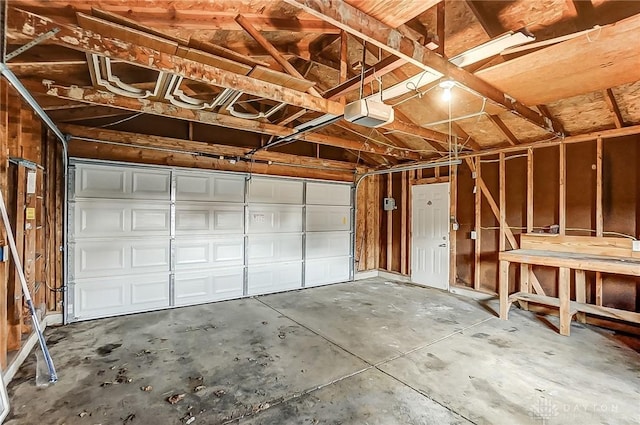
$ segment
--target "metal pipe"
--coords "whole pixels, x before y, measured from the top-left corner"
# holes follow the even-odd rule
[[[405,166],[400,166],[386,169],[370,171],[363,174],[356,180],[354,192],[354,215],[353,224],[354,228],[353,235],[353,245],[354,249],[353,260],[354,277],[356,270],[356,253],[357,247],[355,242],[357,226],[356,225],[358,206],[357,200],[359,184],[368,176],[386,174],[397,172],[434,168],[444,166],[450,166],[459,165],[463,162],[459,159],[454,160],[416,164]]]
[[[68,137],[60,131],[51,119],[5,63],[0,63],[0,72],[47,126],[59,140],[62,146],[63,178],[63,242],[61,249],[63,253],[63,323],[67,323],[65,311],[67,307],[68,269],[68,204],[67,200],[68,194],[68,163],[69,159],[68,148]]]

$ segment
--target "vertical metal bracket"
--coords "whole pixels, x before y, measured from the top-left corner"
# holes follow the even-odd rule
[[[38,44],[45,40],[50,38],[60,31],[59,27],[53,29],[40,35],[31,41],[22,46],[18,48],[12,52],[5,55],[4,60],[5,63]]]

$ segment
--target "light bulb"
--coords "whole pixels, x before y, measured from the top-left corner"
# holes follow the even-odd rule
[[[443,101],[448,102],[451,100],[451,89],[449,88],[447,88],[443,90],[442,97]]]
[[[451,80],[445,80],[441,82],[440,81],[439,85],[443,90],[442,99],[448,103],[451,99],[451,91],[454,86],[455,86],[455,82]]]

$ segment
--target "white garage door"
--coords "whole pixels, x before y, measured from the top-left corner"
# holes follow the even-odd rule
[[[178,306],[183,306],[346,281],[352,279],[352,218],[351,185],[342,183],[324,183],[301,180],[177,169],[133,166],[75,161],[71,170],[69,214],[69,290],[67,300],[67,321],[76,321]]]

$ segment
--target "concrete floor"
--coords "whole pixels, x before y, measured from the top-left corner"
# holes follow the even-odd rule
[[[35,355],[31,355],[8,388],[13,409],[7,424],[248,424],[537,424],[640,424],[640,342],[636,339],[622,339],[597,328],[573,324],[571,338],[562,337],[549,327],[556,318],[545,319],[513,308],[509,322],[498,320],[492,310],[498,307],[494,301],[485,304],[444,292],[376,279],[213,304],[79,323],[47,331],[49,345],[60,375],[59,383],[47,388],[35,387]],[[166,398],[177,394],[185,397],[173,405]]]

